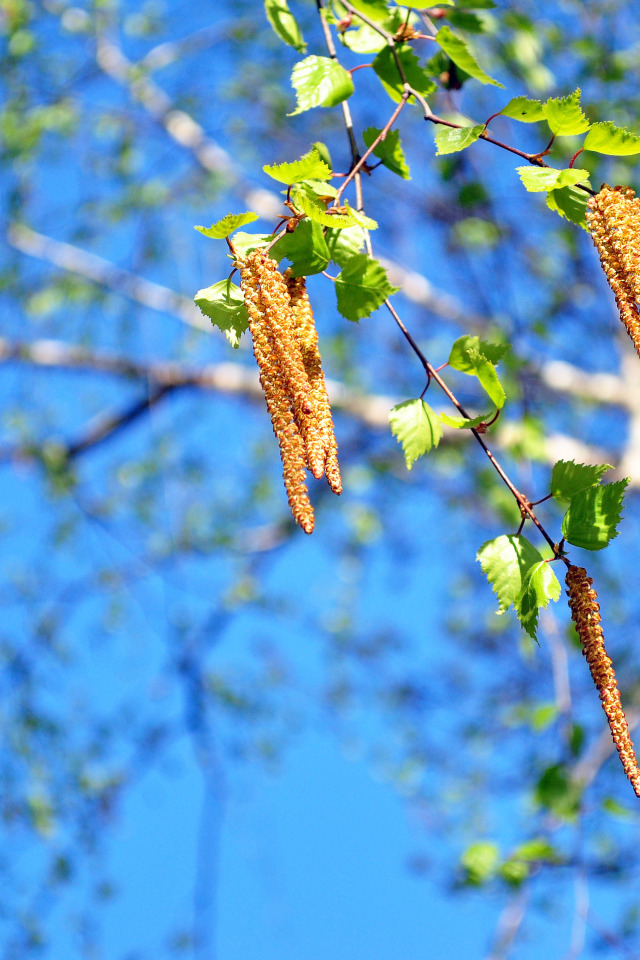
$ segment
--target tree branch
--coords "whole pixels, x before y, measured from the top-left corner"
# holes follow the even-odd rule
[[[15,362],[41,367],[103,373],[142,381],[159,389],[189,387],[263,401],[263,394],[256,371],[253,367],[234,362],[225,362],[194,368],[180,363],[163,361],[141,362],[55,340],[44,340],[12,342],[0,337],[0,364]],[[372,429],[388,431],[388,411],[398,402],[398,398],[386,395],[357,393],[338,381],[327,379],[327,388],[332,407]],[[551,466],[560,458],[573,458],[586,463],[617,462],[611,453],[563,434],[553,434],[545,439],[545,460]],[[496,445],[507,450],[521,439],[518,425],[506,423],[494,435]],[[444,441],[451,443],[464,442],[465,432],[444,427]],[[630,487],[640,487],[640,476],[634,473]]]

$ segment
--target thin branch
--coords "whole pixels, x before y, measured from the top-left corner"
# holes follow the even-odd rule
[[[358,175],[360,171],[379,143],[384,140],[404,107],[410,94],[406,92],[402,94],[402,99],[385,125],[378,135],[353,167],[341,185],[335,198],[334,205],[338,205],[342,194],[353,178]]]

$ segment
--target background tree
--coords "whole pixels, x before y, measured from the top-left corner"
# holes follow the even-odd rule
[[[269,235],[284,210],[279,187],[261,167],[295,160],[322,141],[337,172],[348,173],[354,158],[339,106],[296,114],[290,73],[304,57],[329,55],[316,4],[291,4],[307,50],[284,46],[258,4],[2,2],[2,172],[3,421],[2,830],[2,956],[235,956],[354,955],[588,956],[637,954],[637,818],[633,794],[620,768],[564,602],[541,611],[537,648],[510,613],[500,619],[475,554],[482,543],[518,529],[521,513],[466,429],[446,428],[440,445],[408,470],[387,422],[392,406],[421,394],[426,381],[420,361],[384,308],[352,325],[336,311],[330,280],[308,279],[336,424],[345,490],[339,500],[315,488],[316,529],[309,540],[292,524],[281,485],[280,466],[246,336],[236,353],[193,304],[193,294],[230,274],[224,241],[205,241],[192,227],[245,209],[260,213],[256,228]],[[396,118],[410,180],[383,166],[363,175],[365,213],[376,220],[375,253],[399,292],[392,300],[420,352],[440,366],[462,335],[511,344],[498,369],[509,401],[487,437],[516,486],[534,500],[546,496],[556,460],[614,465],[606,479],[630,478],[621,534],[604,553],[569,552],[594,578],[629,720],[636,724],[637,512],[640,448],[638,358],[623,330],[589,236],[525,189],[515,169],[528,161],[485,141],[452,153],[414,102]],[[629,3],[489,3],[435,5],[417,24],[426,35],[441,26],[473,46],[481,72],[505,86],[479,82],[432,40],[410,41],[438,90],[427,101],[442,120],[479,127],[517,95],[546,102],[581,91],[585,116],[637,132],[638,16]],[[386,4],[372,1],[329,8],[332,41],[345,70],[374,61],[377,32],[357,15],[386,24]],[[374,69],[357,69],[349,105],[359,154],[395,111]],[[584,151],[575,164],[592,182],[637,186],[636,157]],[[548,147],[548,128],[500,116],[487,134],[533,158]],[[481,384],[458,371],[445,373],[465,409],[484,415]],[[543,161],[565,171],[585,140],[580,134],[557,137]],[[386,797],[393,787],[405,800],[414,830],[395,845],[402,818]],[[552,502],[536,509],[555,533],[565,511]],[[266,796],[276,797],[263,832],[250,817]],[[282,34],[284,3],[267,5]],[[368,780],[371,772],[390,785],[377,793]],[[430,406],[455,413],[429,389]],[[280,768],[284,788],[266,775]]]

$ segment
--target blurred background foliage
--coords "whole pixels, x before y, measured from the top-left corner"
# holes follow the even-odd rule
[[[491,899],[500,922],[477,934],[493,958],[515,951],[525,918],[532,938],[569,887],[591,884],[591,908],[577,897],[567,956],[638,956],[638,820],[631,791],[611,752],[604,720],[562,602],[543,616],[542,644],[533,650],[511,615],[499,618],[474,556],[482,541],[518,527],[513,503],[468,437],[451,436],[409,473],[385,422],[389,406],[423,390],[422,371],[384,311],[354,326],[337,316],[329,280],[310,280],[326,373],[341,386],[335,416],[346,490],[338,502],[318,491],[316,532],[308,540],[289,521],[277,454],[245,342],[235,354],[190,303],[195,291],[229,275],[223,244],[206,241],[192,228],[235,210],[260,209],[264,231],[272,228],[279,205],[261,165],[297,158],[317,139],[328,143],[337,170],[349,167],[348,145],[338,110],[317,110],[288,119],[294,101],[288,78],[298,55],[273,35],[259,2],[0,0],[2,102],[0,106],[2,360],[1,649],[0,956],[55,955],[59,904],[74,904],[74,956],[101,956],[100,905],[118,895],[108,856],[122,807],[151,769],[169,777],[174,763],[192,764],[202,778],[202,807],[219,811],[248,766],[270,776],[307,730],[322,730],[404,796],[421,830],[411,868],[461,895],[467,887]],[[620,537],[604,555],[586,558],[601,598],[605,628],[631,721],[638,717],[638,488],[640,481],[640,400],[637,358],[622,332],[589,237],[522,189],[511,155],[480,142],[454,156],[435,157],[432,127],[406,109],[399,127],[413,179],[405,183],[381,167],[365,182],[365,210],[379,221],[373,250],[405,284],[396,301],[406,324],[433,362],[443,363],[456,336],[475,332],[513,344],[503,374],[510,399],[491,438],[516,483],[532,500],[545,496],[554,459],[607,461],[633,479]],[[498,0],[496,6],[457,12],[485,67],[507,90],[472,83],[441,97],[438,107],[482,122],[515,95],[562,96],[580,86],[587,116],[639,130],[640,21],[635,4],[621,0]],[[383,124],[389,111],[372,71],[360,70],[351,104],[357,131]],[[582,157],[596,187],[603,181],[639,186],[635,159],[590,155]],[[545,148],[538,127],[497,119],[494,135],[527,151]],[[195,917],[166,947],[166,955],[213,956]],[[312,53],[325,54],[314,3],[291,3]],[[454,373],[451,383],[465,405],[479,402],[470,379]],[[577,147],[565,137],[554,145],[550,163],[566,166]],[[134,942],[119,944],[119,957],[148,956]],[[543,517],[559,533],[560,514],[549,504]],[[363,60],[342,47],[340,58],[348,69]]]

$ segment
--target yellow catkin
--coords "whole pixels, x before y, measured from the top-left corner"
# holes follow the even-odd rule
[[[310,396],[310,384],[304,365],[299,344],[294,331],[289,292],[283,276],[278,269],[278,263],[259,251],[255,251],[247,257],[246,262],[254,273],[260,288],[260,298],[264,307],[271,332],[275,349],[293,406],[294,413],[298,419],[313,412]]]
[[[279,443],[285,487],[293,517],[306,533],[312,533],[314,526],[314,515],[306,487],[306,460],[304,444],[296,423],[286,380],[282,370],[268,310],[261,294],[260,280],[261,272],[257,267],[255,258],[249,257],[236,262],[241,274],[241,286],[247,308],[255,358],[259,367],[260,379],[274,431]]]
[[[636,796],[640,797],[640,773],[626,718],[622,708],[618,687],[612,663],[605,649],[597,592],[592,587],[593,580],[588,577],[585,568],[570,565],[567,570],[566,583],[568,590],[570,608],[591,674],[599,693],[603,708],[607,716],[612,736],[626,774],[633,787]]]
[[[309,423],[307,445],[309,468],[318,480],[325,472],[333,493],[339,494],[343,491],[337,455],[337,446],[331,409],[323,373],[313,312],[306,289],[306,282],[304,277],[297,278],[289,276],[287,282],[290,297],[294,328],[300,346],[304,364],[310,383],[312,404],[314,411],[313,419]]]
[[[619,186],[612,188],[604,184],[598,194],[590,199],[587,205],[586,221],[594,243],[598,250],[602,266],[610,286],[615,296],[621,319],[640,357],[640,313],[638,307],[640,300],[640,200],[631,188]]]

